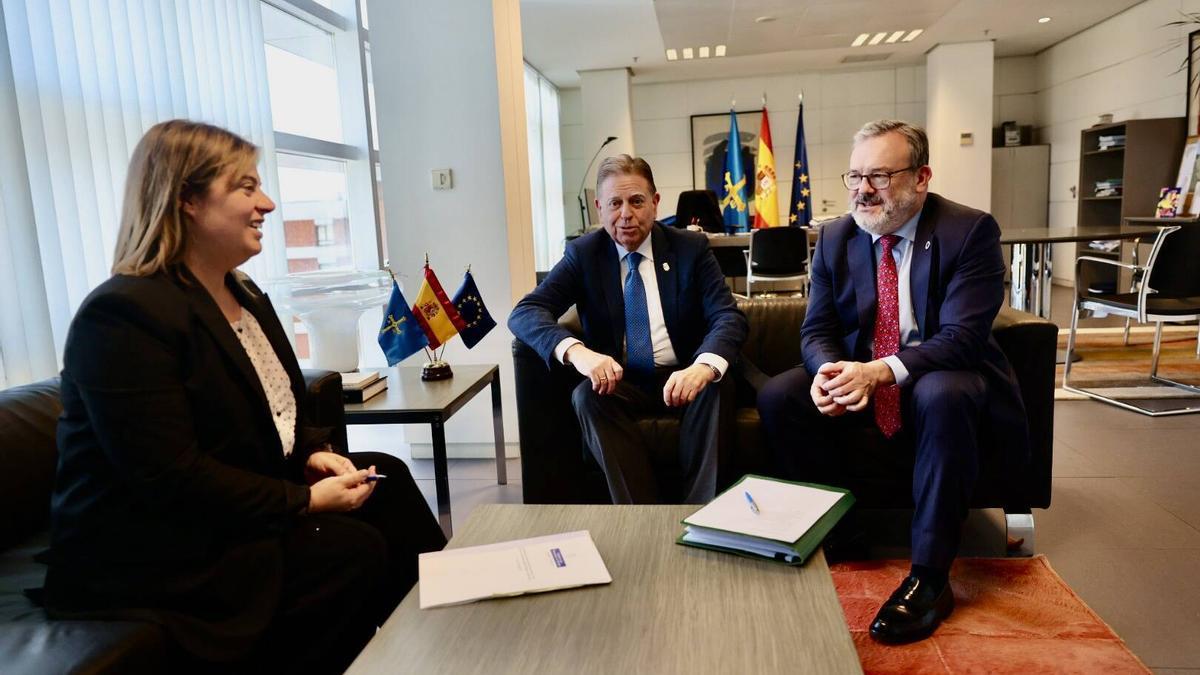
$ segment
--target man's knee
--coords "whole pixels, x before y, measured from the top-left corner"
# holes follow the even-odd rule
[[[599,402],[599,395],[592,388],[592,384],[590,380],[585,378],[573,389],[571,398],[573,407],[577,413],[594,410]]]
[[[982,374],[972,371],[935,371],[922,376],[913,386],[912,398],[915,410],[919,413],[931,412],[939,414],[949,414],[954,410],[964,414],[978,411],[982,407],[985,393],[985,383]]]
[[[797,367],[773,377],[768,380],[759,391],[757,397],[757,406],[761,416],[773,418],[787,412],[791,409],[798,406],[803,409],[805,399],[809,398],[809,390],[812,380],[803,367]]]

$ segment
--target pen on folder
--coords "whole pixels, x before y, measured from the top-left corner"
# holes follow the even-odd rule
[[[760,509],[751,495],[748,491],[744,491],[744,495],[749,507],[753,513],[758,514],[760,513]]]

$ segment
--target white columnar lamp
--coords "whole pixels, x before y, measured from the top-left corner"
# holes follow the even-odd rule
[[[367,271],[323,271],[296,273],[271,281],[270,286],[273,303],[299,317],[308,331],[311,367],[348,373],[357,369],[359,357],[358,323],[363,312],[367,309],[385,304],[391,295],[392,278],[386,271],[371,270]]]

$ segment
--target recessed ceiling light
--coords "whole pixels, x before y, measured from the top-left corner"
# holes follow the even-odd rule
[[[886,32],[879,32],[874,35],[871,39],[868,44],[871,45],[877,45],[881,42],[886,38],[887,34]]]
[[[694,53],[693,48],[689,47],[685,47],[682,51],[682,55],[684,60],[689,60],[694,58]]]
[[[724,57],[726,54],[726,45],[720,44],[715,47],[715,57]]]
[[[862,45],[869,39],[870,35],[869,33],[863,33],[859,34],[852,44],[853,47],[858,47]]]
[[[903,38],[902,42],[910,42],[923,33],[923,29],[916,29],[911,31]]]
[[[891,44],[896,42],[904,35],[905,31],[901,30],[893,32],[886,40],[886,43]]]
[[[767,23],[775,21],[776,17],[768,15],[760,16],[755,19],[755,23]]]
[[[707,46],[700,46],[698,52],[698,56],[703,59],[705,58],[709,58],[710,54],[710,48]]]
[[[678,60],[678,53],[676,49],[672,48],[666,50],[666,57],[668,61],[673,61]]]
[[[1038,19],[1038,23],[1044,24],[1049,22],[1051,21],[1051,17],[1046,16],[1048,17],[1042,17]]]

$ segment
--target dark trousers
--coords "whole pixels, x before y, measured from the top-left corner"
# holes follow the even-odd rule
[[[947,571],[957,553],[962,526],[979,469],[978,431],[987,398],[984,376],[974,371],[940,371],[928,373],[902,389],[902,430],[889,440],[876,429],[873,408],[832,418],[819,413],[810,395],[812,377],[800,366],[771,378],[758,394],[758,408],[775,464],[785,477],[834,485],[846,482],[840,464],[839,439],[849,431],[874,431],[878,443],[891,451],[913,454],[912,494],[915,506],[911,527],[912,563]]]
[[[403,461],[381,453],[353,453],[348,456],[360,470],[375,465],[377,473],[386,474],[362,508],[347,514],[316,514],[304,517],[284,535],[284,585],[276,617],[253,655],[247,670],[260,672],[340,673],[345,670],[417,581],[417,554],[442,549],[447,540]]]
[[[728,417],[733,396],[726,383],[733,381],[728,376],[705,387],[691,404],[673,408],[664,405],[662,389],[671,372],[661,368],[651,380],[641,385],[621,380],[612,394],[602,396],[593,391],[590,380],[585,379],[574,390],[572,400],[582,432],[584,446],[605,472],[613,504],[652,504],[678,500],[684,503],[705,503],[715,496],[718,478],[718,464],[722,417]],[[654,458],[659,455],[639,428],[638,418],[665,414],[677,415],[680,425],[677,455],[677,470],[682,480],[681,495],[663,495],[655,470]]]

